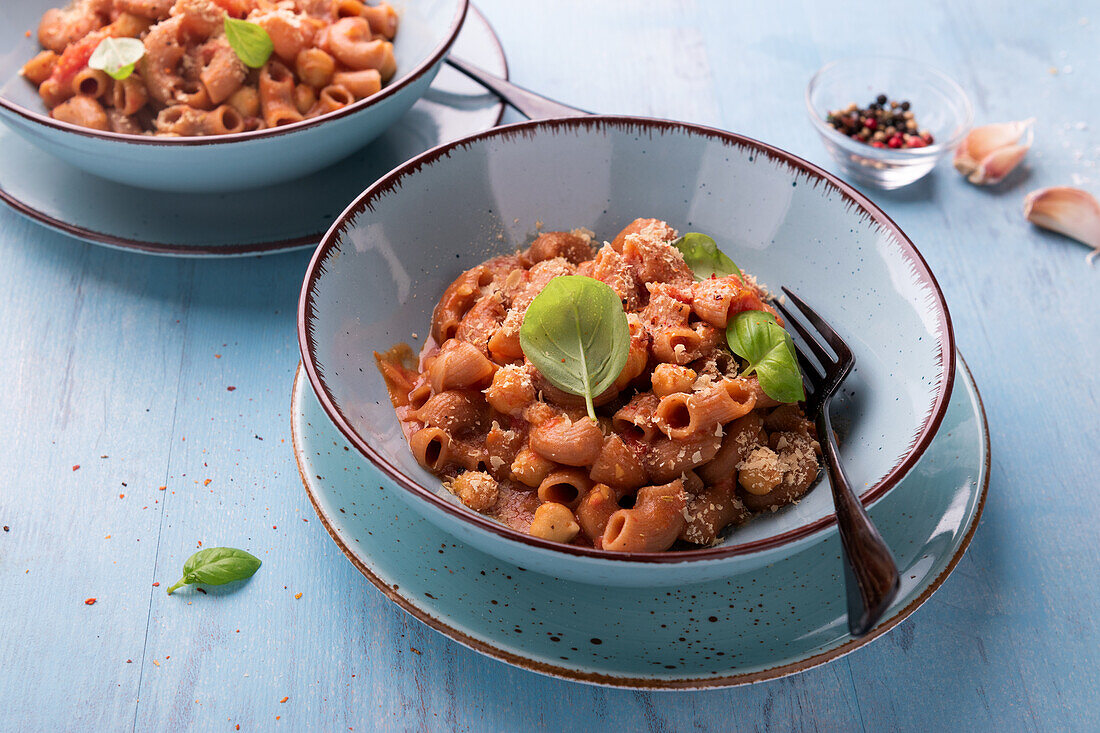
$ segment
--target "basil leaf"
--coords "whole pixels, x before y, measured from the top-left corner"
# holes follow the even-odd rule
[[[749,362],[742,376],[756,372],[762,389],[771,398],[784,403],[798,402],[805,399],[802,377],[798,364],[794,345],[790,336],[776,321],[773,314],[761,311],[750,310],[739,313],[727,324],[727,341],[732,352]]]
[[[684,256],[685,261],[699,280],[732,275],[742,278],[742,272],[734,262],[718,248],[714,239],[704,234],[691,232],[683,235],[672,243]]]
[[[137,62],[145,55],[145,47],[141,40],[134,38],[114,38],[108,37],[99,42],[88,61],[87,66],[93,69],[102,70],[114,79],[121,81],[130,76],[134,70]]]
[[[546,379],[559,389],[585,398],[588,415],[595,420],[593,398],[607,389],[619,375],[626,363],[629,350],[630,334],[626,316],[619,298],[613,289],[603,282],[587,277],[570,275],[553,278],[527,308],[520,331],[520,343],[524,354]]]
[[[272,40],[267,32],[260,26],[254,23],[233,18],[226,15],[223,24],[226,37],[230,45],[242,63],[251,68],[261,68],[268,61],[274,49]]]
[[[224,547],[202,549],[194,554],[183,565],[183,576],[178,582],[167,589],[168,594],[185,585],[200,583],[211,585],[219,585],[251,577],[261,565],[261,561],[249,553],[239,549]]]

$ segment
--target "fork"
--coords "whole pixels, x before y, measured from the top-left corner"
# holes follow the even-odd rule
[[[790,310],[777,300],[773,303],[801,338],[813,359],[800,347],[797,352],[807,390],[806,410],[815,422],[830,480],[839,533],[843,550],[849,631],[853,637],[865,636],[877,623],[898,594],[900,579],[896,564],[888,547],[853,490],[842,466],[829,412],[830,401],[856,362],[851,350],[837,332],[800,298],[784,286],[782,290],[816,334],[794,317]]]
[[[575,117],[591,115],[593,113],[568,106],[534,93],[484,70],[468,62],[449,55],[446,59],[446,63],[495,94],[526,117],[532,120],[559,117]]]

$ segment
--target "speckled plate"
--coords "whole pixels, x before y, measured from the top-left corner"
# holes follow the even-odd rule
[[[266,253],[315,246],[336,216],[370,183],[404,161],[443,142],[492,127],[500,122],[504,103],[450,67],[444,66],[427,92],[403,118],[371,144],[337,164],[297,181],[226,194],[196,194],[149,191],[108,181],[75,168],[33,146],[4,125],[0,125],[0,200],[28,217],[62,233],[96,244],[157,254],[181,256],[227,256]],[[508,76],[503,48],[487,20],[471,5],[464,25],[454,45],[454,54],[499,75]]]
[[[853,639],[847,632],[839,541],[833,528],[820,543],[766,567],[724,580],[672,588],[608,588],[559,579],[507,564],[456,541],[412,509],[374,466],[361,457],[327,418],[299,368],[292,398],[293,443],[303,483],[320,519],[351,562],[391,600],[428,626],[477,651],[531,671],[587,683],[649,689],[733,686],[793,674],[842,656],[888,631],[924,603],[956,566],[973,536],[985,500],[989,471],[988,428],[976,386],[960,357],[958,379],[942,426],[923,457],[896,488],[872,507],[871,515],[893,550],[902,573],[901,593],[881,624],[865,638]]]

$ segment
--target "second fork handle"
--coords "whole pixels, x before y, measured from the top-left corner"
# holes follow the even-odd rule
[[[510,82],[493,75],[474,65],[449,55],[445,62],[488,89],[529,119],[535,120],[549,118],[590,116],[590,112],[568,106],[529,91]]]
[[[832,489],[839,533],[843,549],[849,630],[853,637],[861,637],[870,632],[885,613],[897,595],[900,585],[900,579],[896,563],[888,547],[851,486],[843,469],[829,416],[828,405],[823,405],[816,422]]]

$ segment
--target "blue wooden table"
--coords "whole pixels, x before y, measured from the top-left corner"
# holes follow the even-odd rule
[[[1089,268],[1082,245],[1029,227],[1020,214],[1025,192],[1046,185],[1077,185],[1100,192],[1100,8],[1093,0],[1028,3],[869,3],[582,0],[542,3],[480,0],[508,52],[513,80],[580,108],[686,119],[745,133],[831,167],[802,107],[805,82],[824,61],[858,52],[883,52],[936,62],[970,91],[980,123],[1037,116],[1036,145],[1023,168],[998,189],[975,189],[944,163],[928,179],[895,193],[868,192],[919,245],[947,294],[960,346],[983,393],[992,431],[992,481],[982,523],[967,556],[933,599],[889,635],[843,659],[797,676],[742,689],[691,693],[640,693],[587,687],[537,676],[479,656],[426,629],[392,605],[347,562],[316,519],[298,479],[289,436],[290,387],[298,356],[293,317],[307,253],[221,261],[174,260],[122,253],[75,242],[3,210],[0,220],[0,526],[0,729],[23,730],[377,730],[497,730],[623,727],[630,729],[1098,730],[1100,724],[1100,268]],[[251,582],[229,591],[165,596],[183,562],[200,544],[251,547],[265,564]]]

